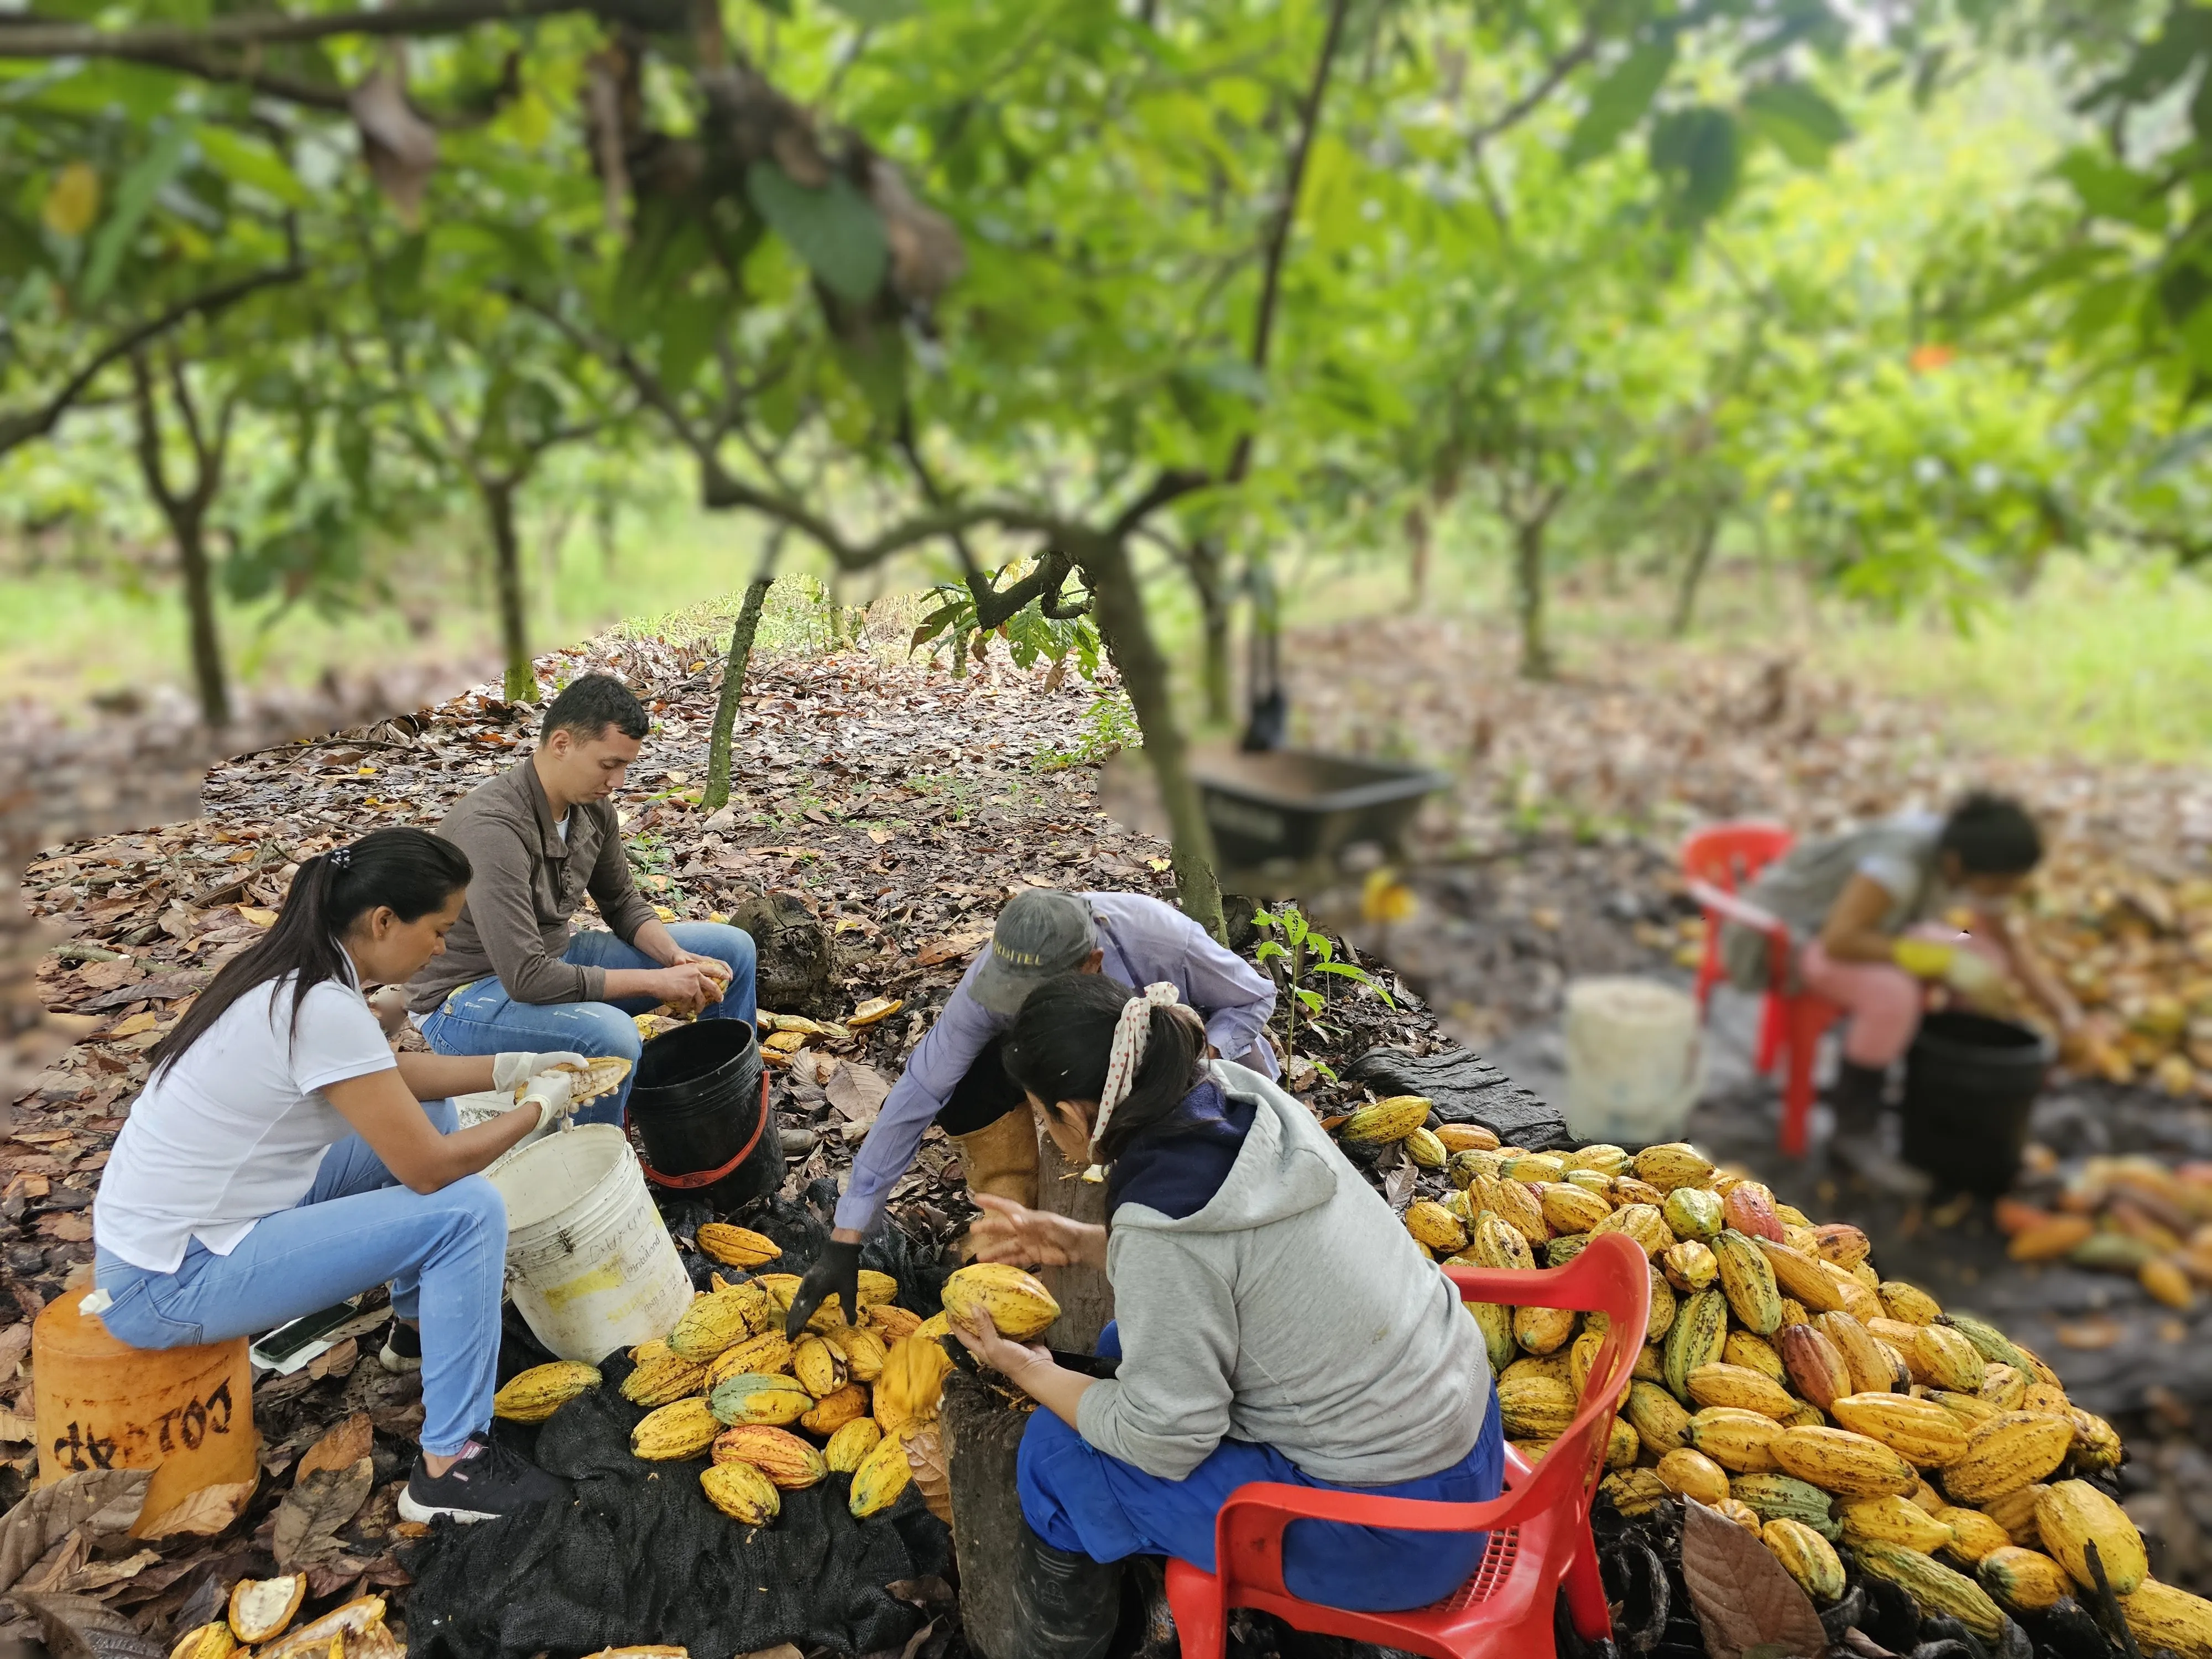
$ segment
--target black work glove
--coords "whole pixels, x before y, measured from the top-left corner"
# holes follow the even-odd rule
[[[846,1324],[856,1323],[857,1287],[861,1245],[832,1241],[827,1243],[794,1293],[786,1322],[786,1336],[795,1340],[827,1297],[834,1294],[839,1297],[841,1316]]]

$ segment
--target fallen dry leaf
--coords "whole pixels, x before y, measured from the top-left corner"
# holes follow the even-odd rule
[[[80,1528],[91,1539],[125,1531],[138,1520],[151,1470],[92,1470],[73,1473],[53,1485],[33,1490],[0,1519],[0,1590],[13,1585],[58,1540]]]
[[[1682,1569],[1711,1659],[1741,1659],[1753,1650],[1769,1648],[1771,1659],[1818,1659],[1828,1646],[1826,1631],[1805,1592],[1757,1536],[1694,1499],[1683,1499]]]
[[[325,1469],[342,1470],[349,1469],[362,1458],[369,1456],[373,1449],[374,1425],[367,1413],[356,1413],[327,1431],[301,1456],[295,1474],[295,1486],[315,1472]]]
[[[320,1562],[340,1553],[335,1534],[354,1518],[371,1493],[374,1482],[373,1461],[365,1455],[347,1470],[321,1469],[297,1482],[277,1508],[270,1547],[279,1569],[289,1573]]]
[[[234,1483],[221,1483],[199,1489],[141,1528],[141,1537],[157,1539],[177,1535],[213,1536],[224,1531],[243,1514],[259,1483],[254,1480]]]

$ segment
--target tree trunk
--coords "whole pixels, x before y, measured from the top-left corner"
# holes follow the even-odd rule
[[[204,721],[212,728],[228,726],[232,714],[216,614],[212,569],[204,543],[204,525],[198,514],[186,514],[172,520],[172,530],[177,543],[186,602],[192,670]]]
[[[1409,587],[1409,608],[1418,611],[1425,606],[1428,599],[1432,549],[1432,531],[1430,519],[1425,506],[1418,501],[1407,509],[1403,524],[1410,544]]]
[[[1097,596],[1098,623],[1134,710],[1171,827],[1179,903],[1184,913],[1218,939],[1224,939],[1225,930],[1211,833],[1195,782],[1188,771],[1187,744],[1173,707],[1168,670],[1152,634],[1124,542],[1101,537],[1086,548],[1081,559]]]
[[[605,574],[611,574],[616,568],[618,549],[617,525],[618,507],[611,488],[599,491],[594,501],[593,514],[603,570]]]
[[[1547,629],[1544,548],[1549,514],[1544,511],[1516,524],[1515,599],[1522,645],[1520,672],[1525,678],[1549,680],[1556,671]]]
[[[1044,1267],[1039,1273],[1062,1310],[1042,1339],[1048,1346],[1064,1352],[1095,1353],[1100,1331],[1114,1316],[1114,1292],[1103,1268],[1085,1265]],[[1082,1181],[1082,1168],[1067,1164],[1049,1136],[1040,1134],[1038,1209],[1103,1227],[1107,1220],[1105,1182]]]
[[[1231,693],[1231,616],[1227,587],[1226,559],[1219,542],[1212,537],[1199,537],[1191,543],[1185,564],[1200,605],[1203,640],[1202,690],[1206,722],[1213,726],[1227,726],[1235,721]]]
[[[481,486],[493,539],[496,601],[505,668],[503,694],[509,702],[533,701],[538,691],[528,645],[520,545],[514,512],[514,483],[499,480]]]
[[[1709,509],[1702,521],[1680,576],[1669,625],[1671,637],[1685,637],[1692,624],[1695,605],[1702,580],[1709,564],[1721,525],[1721,514],[1717,509]]]
[[[770,542],[762,564],[749,584],[731,635],[710,741],[707,777],[702,793],[702,809],[708,813],[721,809],[729,800],[733,732],[750,655],[766,598],[774,582],[772,564],[781,533],[780,530]]]
[[[955,679],[964,679],[968,675],[968,651],[972,635],[969,630],[956,628],[953,631],[953,649],[951,665],[951,677]]]

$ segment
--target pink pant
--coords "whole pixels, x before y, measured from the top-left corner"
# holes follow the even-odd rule
[[[1844,1008],[1850,1021],[1842,1048],[1845,1060],[1869,1067],[1886,1068],[1901,1057],[1916,1033],[1923,1010],[1926,985],[1893,963],[1840,962],[1830,957],[1818,939],[1805,946],[1798,963],[1804,988]],[[1966,946],[1986,957],[2002,969],[2010,966],[1994,943],[1933,924],[1923,924],[1908,930],[1911,936]]]

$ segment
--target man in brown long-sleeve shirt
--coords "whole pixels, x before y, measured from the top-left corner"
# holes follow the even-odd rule
[[[754,1018],[755,945],[743,930],[717,923],[663,923],[634,884],[612,800],[650,727],[647,712],[625,686],[608,675],[589,675],[573,683],[546,709],[538,750],[512,769],[480,785],[452,808],[438,831],[466,852],[474,872],[464,910],[443,948],[407,987],[408,1004],[425,1037],[439,1053],[476,1055],[520,1048],[639,1059],[641,1042],[630,1016],[662,1003],[703,1006],[701,1018]],[[629,1082],[618,1091],[576,1112],[576,1121],[622,1122]],[[570,920],[588,894],[610,931],[574,931]]]

